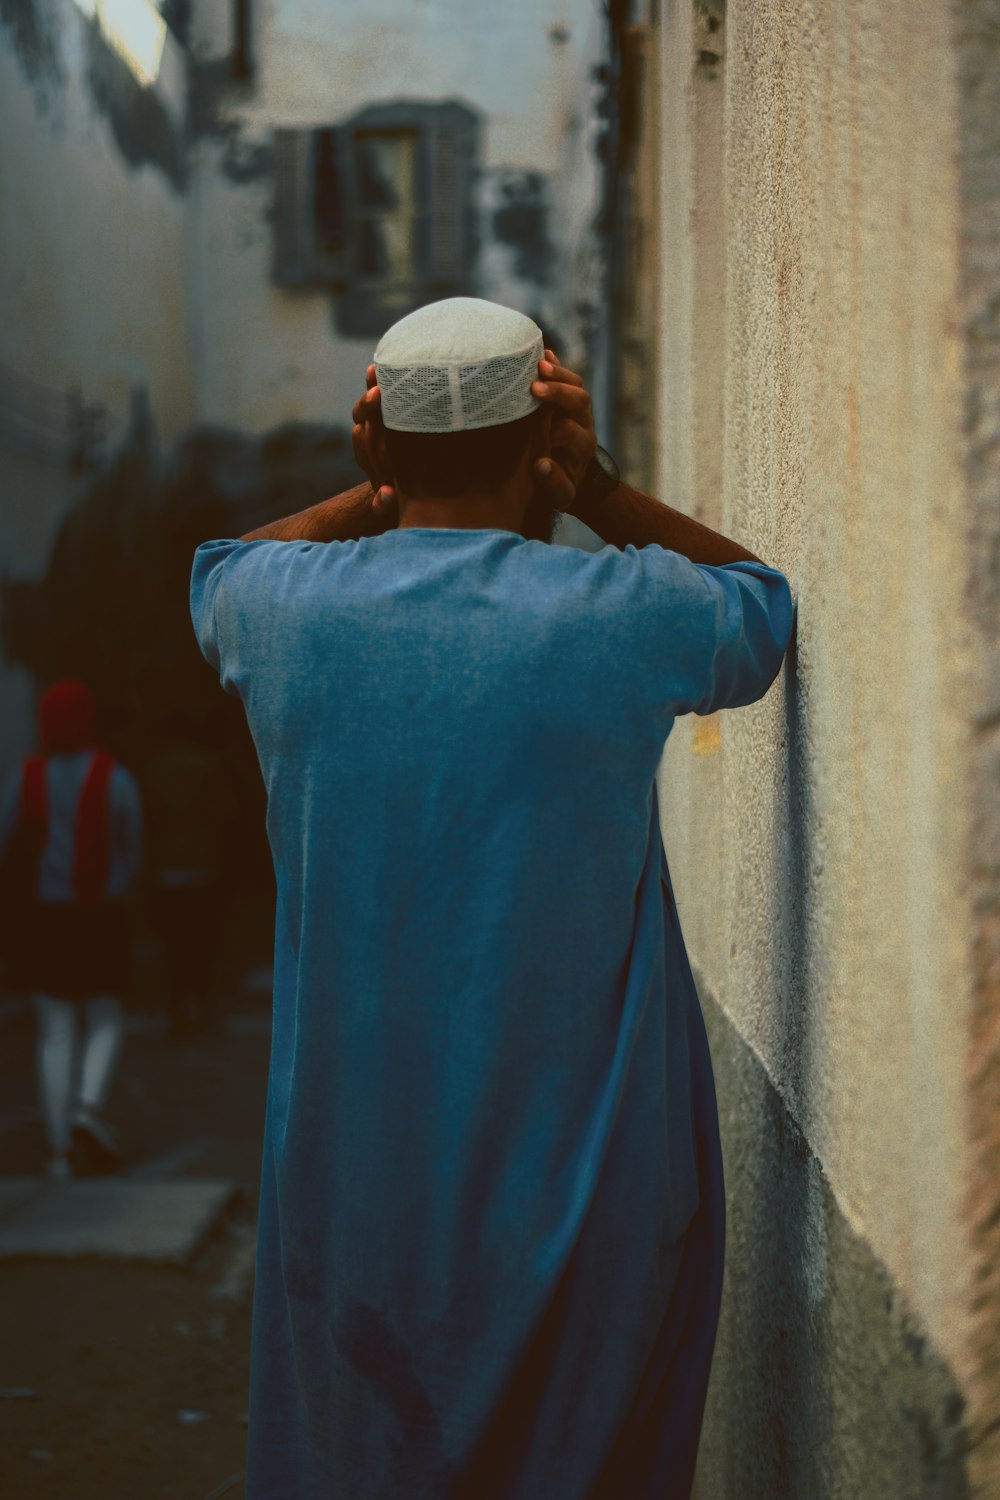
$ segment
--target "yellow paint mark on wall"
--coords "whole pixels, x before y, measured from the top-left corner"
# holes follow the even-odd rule
[[[717,754],[721,748],[721,732],[720,715],[716,713],[700,718],[694,718],[691,740],[691,748],[693,753],[700,756],[712,756]]]

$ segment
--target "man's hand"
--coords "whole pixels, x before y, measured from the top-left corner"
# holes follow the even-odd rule
[[[539,362],[540,379],[532,383],[531,390],[536,399],[553,406],[555,412],[551,436],[552,458],[536,460],[534,468],[539,483],[557,509],[571,513],[579,485],[597,447],[597,442],[590,397],[579,375],[558,363],[554,351],[546,349],[544,359]]]
[[[374,446],[369,440],[381,421],[380,393],[374,364],[369,364],[366,373],[366,391],[352,409],[353,426],[351,436],[355,459],[360,469],[367,475],[373,491],[372,506],[387,529],[395,524],[397,507],[396,494],[389,481],[390,477],[379,474],[374,454]]]
[[[578,487],[597,447],[590,397],[579,375],[558,363],[553,350],[546,349],[544,359],[539,362],[540,379],[532,384],[532,395],[552,408],[551,457],[535,460],[534,471],[539,485],[554,507],[565,512],[571,511]],[[352,444],[357,464],[368,477],[373,491],[373,507],[388,527],[393,524],[397,501],[390,476],[379,473],[369,437],[381,420],[380,397],[374,365],[369,365],[366,377],[367,390],[353,408]]]

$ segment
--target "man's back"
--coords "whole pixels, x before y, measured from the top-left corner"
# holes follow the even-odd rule
[[[203,649],[245,704],[268,790],[268,822],[278,885],[274,1035],[262,1193],[251,1416],[251,1494],[405,1496],[486,1493],[472,1475],[547,1326],[544,1390],[504,1438],[518,1450],[511,1494],[555,1497],[585,1494],[620,1430],[655,1343],[675,1266],[671,1253],[699,1201],[688,1044],[693,995],[655,817],[654,773],[676,712],[736,705],[760,697],[779,667],[788,623],[788,584],[760,563],[704,570],[659,547],[588,554],[526,541],[509,531],[414,528],[342,545],[207,543],[196,559],[192,606]]]

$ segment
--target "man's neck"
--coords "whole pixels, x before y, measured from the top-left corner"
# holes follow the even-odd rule
[[[499,529],[519,533],[523,525],[525,506],[505,493],[493,496],[479,496],[456,498],[413,498],[400,494],[398,529],[428,528],[435,529]]]

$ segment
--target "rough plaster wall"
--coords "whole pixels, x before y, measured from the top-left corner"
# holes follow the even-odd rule
[[[562,176],[552,196],[557,232],[555,286],[566,285],[565,269],[583,261],[596,188],[596,165],[587,155],[586,129],[593,90],[586,74],[602,39],[600,17],[585,0],[522,0],[499,8],[488,0],[376,0],[362,9],[340,7],[332,27],[328,0],[255,5],[254,35],[255,77],[250,86],[211,85],[213,65],[221,81],[231,41],[226,8],[210,4],[195,10],[194,43],[210,93],[214,124],[197,146],[190,260],[203,326],[196,357],[200,407],[206,418],[257,430],[285,420],[345,420],[372,352],[372,341],[346,338],[335,331],[330,297],[324,292],[285,291],[270,286],[272,188],[267,150],[274,128],[318,125],[340,121],[367,104],[394,98],[462,100],[484,116],[482,202],[490,202],[490,174],[518,169]],[[482,293],[519,306],[545,299],[515,273],[512,254],[501,244],[485,246]]]
[[[968,1206],[976,1265],[972,1395],[974,1433],[973,1472],[980,1495],[1000,1495],[1000,1436],[997,1406],[1000,1377],[1000,1035],[1000,711],[1000,513],[996,499],[1000,493],[1000,4],[995,0],[970,0],[951,6],[960,86],[961,283],[958,322],[964,341],[965,392],[963,446],[969,574],[963,603],[970,643],[969,790],[974,816],[969,832],[967,863],[974,970],[968,1049],[967,1127],[973,1156]]]
[[[863,0],[739,0],[728,5],[721,84],[725,91],[725,386],[721,525],[787,573],[798,599],[798,643],[764,703],[708,724],[679,724],[664,762],[665,837],[676,868],[679,905],[691,951],[725,1010],[774,1081],[848,1219],[908,1297],[942,1354],[963,1372],[970,1271],[963,1230],[964,1041],[969,989],[963,880],[964,741],[959,610],[962,582],[962,478],[958,458],[962,349],[954,321],[957,261],[956,88],[946,12],[933,0],[872,5]],[[672,226],[666,201],[664,232],[675,237],[676,266],[665,255],[664,329],[694,295],[697,220]],[[676,401],[692,408],[698,363],[681,348],[663,352],[663,426],[679,450],[692,441],[692,421],[670,416]],[[664,24],[664,89],[690,92],[693,55],[676,44],[692,33],[679,0]],[[689,116],[663,145],[674,175],[694,171]],[[685,465],[665,443],[663,493],[673,464]]]

